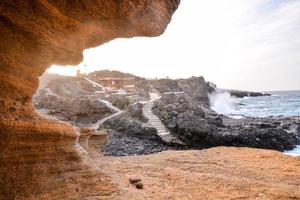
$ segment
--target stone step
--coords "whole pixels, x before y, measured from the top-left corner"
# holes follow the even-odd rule
[[[156,125],[155,128],[160,129],[167,129],[162,125]],[[153,125],[152,123],[151,125]]]
[[[157,134],[160,136],[162,136],[170,135],[170,133],[166,132],[165,132]]]
[[[150,122],[157,123],[163,123],[161,121],[156,119],[154,120],[149,119]]]
[[[154,121],[150,120],[150,122],[156,124],[163,125],[161,121],[155,120]]]
[[[163,127],[163,124],[159,121],[150,121],[151,124],[162,125]]]
[[[161,131],[157,133],[159,134],[170,134],[170,132],[166,130],[165,131]]]
[[[157,123],[152,123],[154,122],[150,123],[152,125],[158,127],[166,127],[164,125],[160,123],[161,124]]]
[[[151,121],[161,122],[162,121],[157,118],[149,118],[150,122]]]
[[[143,112],[144,116],[148,119],[148,124],[150,125],[157,130],[157,135],[160,136],[163,141],[167,143],[171,143],[183,145],[185,144],[179,139],[171,134],[170,132],[156,115],[153,114],[152,110],[153,102],[149,102],[149,103],[144,104],[143,108]]]
[[[168,130],[163,126],[156,126],[154,127],[158,130]]]

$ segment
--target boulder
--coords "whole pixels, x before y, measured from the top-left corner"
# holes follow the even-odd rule
[[[128,98],[125,97],[127,96],[121,95],[110,95],[108,99],[112,104],[113,105],[117,107],[122,110],[125,110],[130,104],[130,102]]]
[[[127,114],[132,118],[142,122],[145,123],[149,120],[144,116],[143,112],[142,108],[143,110],[143,104],[139,103],[135,103],[137,104],[133,104],[128,107]]]
[[[111,119],[107,120],[104,124],[104,128],[108,129],[112,129],[122,133],[145,139],[147,139],[160,140],[156,133],[156,129],[152,127],[142,123],[141,121],[134,119],[127,115],[127,113],[123,113],[123,114],[117,116]]]

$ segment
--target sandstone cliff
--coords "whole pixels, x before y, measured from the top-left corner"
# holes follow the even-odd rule
[[[179,3],[179,0],[122,0],[118,1],[112,0],[83,1],[79,0],[70,1],[64,0],[43,0],[37,1],[25,0],[9,1],[0,1],[0,138],[1,149],[0,154],[0,199],[60,199],[64,198],[73,199],[83,199],[89,196],[96,196],[100,197],[111,196],[116,191],[115,187],[105,175],[101,174],[93,164],[82,153],[76,142],[78,134],[71,126],[54,120],[44,119],[36,114],[32,105],[32,97],[38,86],[38,77],[52,64],[78,64],[82,59],[84,49],[97,46],[117,37],[154,36],[161,34],[165,29]]]

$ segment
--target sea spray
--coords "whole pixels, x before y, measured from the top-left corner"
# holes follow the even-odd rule
[[[217,93],[210,94],[209,97],[210,104],[212,109],[216,111],[217,113],[227,115],[234,113],[235,107],[238,103],[238,100],[230,95],[230,93],[226,92],[215,92]]]

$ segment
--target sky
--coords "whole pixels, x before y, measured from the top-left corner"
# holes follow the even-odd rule
[[[84,61],[77,66],[71,67],[52,66],[48,71],[65,75],[75,75],[77,69],[87,72],[105,69],[118,70],[149,78],[161,78],[165,77],[176,78],[186,78],[192,76],[203,76],[208,81],[214,82],[219,88],[238,89],[257,91],[284,90],[295,90],[300,89],[300,0],[182,0],[180,5],[167,29],[163,35],[153,38],[146,38],[142,37],[127,39],[117,39],[96,48],[84,50]]]

